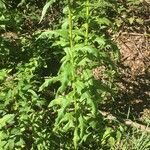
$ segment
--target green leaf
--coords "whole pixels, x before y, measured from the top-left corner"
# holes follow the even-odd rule
[[[97,124],[94,119],[92,122],[91,120],[89,124],[94,130],[96,128],[96,124]]]
[[[137,18],[136,21],[138,23],[142,25],[143,25],[144,21],[142,18]]]
[[[79,123],[80,135],[79,135],[82,141],[83,135],[84,137],[84,133],[85,129],[84,131],[85,126],[84,119],[82,115],[80,115],[79,119],[78,117]]]
[[[42,21],[48,9],[56,0],[49,0],[44,7],[42,11],[42,15],[41,16],[40,23]]]
[[[84,66],[89,63],[91,63],[91,60],[85,57],[86,58],[81,59],[78,63],[79,66]],[[77,57],[79,57],[78,55]]]
[[[102,18],[97,18],[96,20],[100,25],[104,25],[102,24],[106,25],[110,25],[111,23],[111,22],[108,18],[104,17]]]
[[[83,76],[85,80],[90,81],[90,78],[94,77],[93,76],[92,71],[90,69],[87,69],[83,70]],[[90,82],[87,82],[87,84],[90,84]]]
[[[6,9],[6,7],[4,3],[5,2],[1,0],[0,3],[0,9],[3,9],[1,8]]]
[[[80,51],[85,54],[88,53],[93,55],[97,57],[98,55],[98,50],[95,48],[91,46],[86,46],[83,44],[77,44],[74,48],[74,50],[78,52],[79,51]]]
[[[77,149],[78,143],[78,142],[80,138],[78,134],[78,127],[76,127],[74,131],[73,141],[75,149]]]
[[[102,140],[104,140],[110,136],[110,133],[112,133],[112,128],[108,127],[107,126],[106,130],[103,135]]]
[[[8,114],[4,116],[2,117],[4,118],[0,118],[0,129],[6,125],[7,123],[11,123],[12,122],[14,118],[14,114]]]
[[[96,111],[96,106],[94,102],[91,98],[88,98],[87,101],[87,105],[88,103],[91,107],[91,112],[93,115],[94,117],[96,115],[97,109]]]
[[[38,96],[35,91],[34,91],[31,89],[30,89],[27,91],[33,95],[33,96],[37,98]]]
[[[56,95],[62,94],[66,90],[69,85],[70,87],[70,82],[72,78],[73,74],[73,70],[74,68],[72,64],[68,62],[63,62],[63,63],[59,71],[60,75],[59,73],[59,77],[60,79],[61,85],[57,91],[57,94]],[[63,69],[64,68],[66,69]]]
[[[83,141],[84,143],[87,139],[89,135],[90,136],[91,133],[87,133],[89,134],[84,134],[80,142],[80,145]]]
[[[61,105],[61,103],[65,102],[65,99],[63,97],[59,97],[51,101],[49,105],[48,106],[48,107],[52,107],[56,105]]]
[[[81,99],[86,100],[86,102],[91,108],[91,112],[93,116],[94,117],[95,117],[97,110],[96,109],[96,105],[93,99],[91,99],[91,97],[90,93],[86,91],[86,92],[82,94]]]
[[[102,37],[98,37],[93,41],[96,42],[101,46],[103,46],[107,43],[106,42],[105,38],[101,36]]]
[[[58,115],[55,121],[54,128],[53,130],[56,132],[58,129],[59,131],[60,125],[59,127],[61,119],[65,116],[64,115],[65,108],[61,109],[60,109],[56,112],[58,112]]]
[[[3,69],[1,70],[0,71],[0,81],[3,80],[4,80],[4,79],[7,75],[7,70]]]
[[[79,81],[78,81],[74,83],[75,88],[76,86],[77,92],[77,93],[82,95],[82,91],[85,87],[85,84],[83,82]]]
[[[135,18],[133,17],[131,17],[128,19],[130,24],[134,24],[133,23],[135,20]]]
[[[66,132],[70,129],[73,128],[74,128],[74,122],[72,120],[68,120],[70,121],[63,127],[63,131]]]
[[[118,141],[120,140],[122,135],[120,131],[118,130],[117,129],[116,138]]]
[[[69,130],[69,129],[74,127],[74,120],[75,118],[73,116],[74,115],[74,112],[70,112],[65,114],[66,114],[62,117],[62,119],[60,120],[60,123],[63,123],[63,122],[67,124],[63,128],[64,131],[66,131]],[[66,123],[67,122],[67,123]]]
[[[65,42],[65,39],[68,39],[68,30],[62,29],[64,30],[60,29],[57,29],[59,30],[48,30],[44,32],[43,32],[38,36],[37,40],[40,39],[46,38],[51,39],[52,39],[53,35],[56,39],[58,37],[62,37]],[[54,46],[57,45],[58,41],[56,41],[57,43],[54,42],[52,45]],[[38,35],[38,32],[37,33]],[[60,41],[61,43],[61,40]],[[64,45],[64,42],[63,43]]]
[[[112,148],[115,144],[115,139],[112,137],[111,136],[108,140],[109,143]]]
[[[21,146],[22,148],[25,143],[23,140],[24,139],[19,138],[21,139],[17,139],[19,140],[15,143],[15,146],[19,146],[17,147]]]
[[[59,77],[53,77],[50,79],[46,79],[44,83],[40,86],[39,91],[39,92],[43,90],[43,89],[47,87],[53,83],[57,82],[58,80],[59,82]]]
[[[6,22],[6,20],[4,16],[2,16],[4,15],[0,16],[0,29],[6,30],[5,29],[7,20]]]
[[[9,146],[9,150],[13,150],[15,145],[15,143],[14,139],[10,139],[9,141],[8,139]]]

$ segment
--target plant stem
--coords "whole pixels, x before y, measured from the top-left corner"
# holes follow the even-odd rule
[[[68,8],[69,14],[69,29],[70,43],[70,48],[72,52],[73,46],[73,40],[72,27],[72,13],[71,4],[70,0],[68,0],[68,4],[69,10]]]
[[[85,44],[87,45],[88,44],[88,40],[89,28],[89,0],[87,0],[86,3],[86,25],[85,38]]]
[[[71,4],[71,0],[68,0],[68,5],[69,9],[68,7],[69,15],[69,34],[70,38],[69,36],[70,40],[70,52],[69,52],[71,59],[70,57],[70,61],[71,63],[73,68],[72,81],[73,95],[74,93],[73,97],[74,105],[75,121],[75,124],[74,135],[75,133],[74,137],[75,139],[74,144],[75,150],[79,149],[77,148],[78,146],[78,140],[76,140],[75,136],[77,135],[75,134],[78,127],[77,122],[78,122],[77,109],[77,100],[75,96],[76,90],[76,88],[74,84],[75,80],[75,72],[74,74],[75,70],[75,66],[74,57],[73,42],[73,31],[72,33],[73,29],[72,12]]]
[[[70,62],[71,62],[73,69],[74,67],[74,58],[73,43],[73,31],[72,33],[73,28],[73,24],[72,21],[73,23],[72,18],[72,11],[71,4],[71,0],[68,0],[68,5],[69,9],[68,7],[69,17],[69,32],[70,46],[69,55],[70,53]],[[73,82],[75,78],[74,74],[74,70],[72,75],[73,79],[72,78]]]

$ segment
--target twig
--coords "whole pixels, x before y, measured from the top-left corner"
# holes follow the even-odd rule
[[[123,32],[120,34],[124,35],[128,35],[127,34],[135,36],[141,36],[145,35],[146,36],[150,36],[150,34],[146,33],[142,33],[130,32]]]
[[[124,32],[121,34],[126,35],[127,34],[137,36],[142,36],[144,33],[143,34],[141,33],[142,34],[138,33],[131,32],[127,33],[129,32]]]

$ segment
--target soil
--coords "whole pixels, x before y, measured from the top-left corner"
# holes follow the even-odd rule
[[[122,115],[122,117],[126,118],[124,119],[129,118],[133,120],[140,121],[144,123],[150,123],[150,36],[149,34],[145,34],[130,32],[121,32],[117,38],[116,37],[116,42],[121,51],[121,62],[119,66],[119,70],[120,76],[118,87],[119,85],[119,96],[116,101],[114,101],[111,105],[110,107],[110,103],[103,106],[103,110],[108,111],[113,114],[117,116],[118,115]]]

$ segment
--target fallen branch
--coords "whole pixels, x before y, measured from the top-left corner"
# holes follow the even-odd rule
[[[150,127],[148,127],[144,125],[131,121],[133,120],[127,119],[120,119],[119,117],[119,119],[111,114],[107,112],[101,111],[99,112],[105,117],[110,120],[118,120],[125,124],[125,125],[137,128],[141,130],[142,131],[146,131],[144,132],[150,133]]]
[[[146,33],[142,33],[130,32],[122,32],[121,35],[127,35],[140,36],[150,36],[150,34]]]

